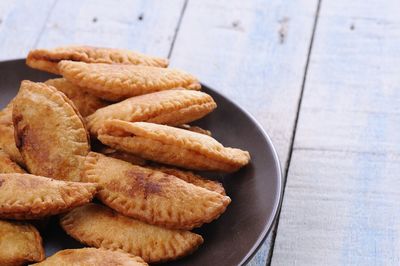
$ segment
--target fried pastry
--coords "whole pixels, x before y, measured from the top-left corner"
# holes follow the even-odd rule
[[[98,109],[106,106],[109,104],[105,101],[88,93],[84,90],[78,86],[74,85],[63,78],[58,78],[56,79],[50,79],[44,82],[46,84],[54,87],[58,90],[62,92],[72,101],[79,112],[83,117],[85,117],[93,113]]]
[[[192,126],[187,124],[183,124],[176,127],[180,128],[185,129],[190,131],[206,135],[211,136],[212,136],[211,131],[207,130],[204,129],[198,126]]]
[[[31,266],[83,266],[94,265],[101,266],[99,265],[110,266],[147,266],[148,264],[139,257],[133,255],[122,251],[115,251],[103,249],[91,248],[82,248],[80,249],[68,249],[60,251],[49,257],[45,260],[39,263],[34,264]]]
[[[171,165],[179,166],[184,168],[198,170],[211,170],[225,172],[232,172],[237,170],[248,163],[250,159],[249,153],[240,149],[225,147],[213,138],[206,135],[168,126],[143,122],[138,122],[132,123],[119,120],[110,120],[105,122],[103,127],[98,132],[98,139],[103,143],[116,149],[126,151],[147,159]]]
[[[155,170],[160,171],[166,174],[175,176],[183,180],[196,186],[204,188],[218,193],[222,195],[226,195],[225,191],[221,183],[201,177],[201,176],[190,171],[183,170],[176,168],[172,167],[168,167],[160,165],[155,165],[157,166],[146,166],[148,167]]]
[[[9,219],[37,219],[64,212],[70,209],[84,204],[90,202],[97,190],[97,185],[88,183],[73,182],[56,180],[49,178],[27,174],[9,173],[11,174],[0,174],[0,218]]]
[[[200,227],[203,223],[207,223],[217,218],[223,213],[230,202],[230,198],[209,190],[186,182],[174,176],[158,171],[131,164],[121,160],[110,158],[100,154],[91,152],[87,157],[85,161],[85,168],[84,181],[98,184],[100,188],[97,197],[105,204],[126,216],[132,217],[147,223],[161,226],[173,229],[180,229],[189,230],[195,227]]]
[[[101,153],[109,157],[110,157],[128,162],[135,165],[140,165],[142,166],[147,164],[146,160],[139,157],[135,155],[125,152],[116,150],[106,146],[103,146],[99,151],[99,153]]]
[[[35,262],[42,261],[45,257],[44,249],[42,245],[42,239],[39,233],[35,227],[26,223],[8,221],[0,220],[0,265],[5,266],[15,266],[24,265],[29,262]]]
[[[15,143],[14,136],[14,128],[12,118],[12,102],[10,102],[4,109],[0,111],[0,147],[3,151],[9,155],[12,160],[18,163],[23,166],[24,162],[20,153]]]
[[[16,144],[20,151],[24,160],[28,171],[33,174],[64,180],[75,181],[79,181],[84,158],[90,150],[89,138],[80,115],[71,102],[65,95],[54,88],[43,83],[38,83],[27,81],[23,81],[19,92],[13,103],[13,120],[15,131]]]
[[[12,161],[8,154],[7,154],[3,151],[0,148],[0,173],[25,173],[25,171],[16,163]]]
[[[92,135],[97,135],[97,132],[106,120],[117,119],[132,122],[150,122],[175,126],[190,122],[201,118],[211,112],[216,108],[216,104],[211,96],[202,92],[185,90],[167,90],[148,94],[130,98],[118,103],[99,109],[94,113],[86,118],[87,124]]]
[[[85,89],[91,94],[103,99],[111,101],[119,101],[130,97],[149,93],[153,92],[178,88],[197,90],[201,88],[200,84],[195,77],[181,70],[146,66],[123,65],[107,64],[90,64],[81,62],[67,61],[61,61],[58,65],[61,74],[72,83]]]
[[[30,51],[26,60],[26,64],[33,68],[57,74],[59,74],[57,64],[62,60],[80,61],[88,63],[127,64],[160,67],[168,67],[168,60],[163,58],[158,58],[127,50],[86,46],[66,46],[52,49],[38,49]]]
[[[189,231],[173,230],[147,224],[134,219],[123,216],[112,210],[107,207],[91,203],[80,207],[76,208],[65,215],[61,218],[60,223],[64,230],[71,236],[79,241],[91,246],[104,248],[114,250],[120,249],[124,251],[143,258],[146,262],[151,263],[173,260],[187,255],[193,252],[204,241],[201,236]]]

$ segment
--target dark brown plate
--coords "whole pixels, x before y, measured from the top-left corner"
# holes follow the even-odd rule
[[[194,231],[201,234],[205,240],[204,244],[193,254],[181,260],[168,264],[173,265],[239,265],[246,264],[255,253],[266,237],[272,225],[280,206],[282,194],[282,179],[279,161],[276,152],[270,139],[253,117],[234,103],[214,90],[204,86],[204,91],[210,94],[218,104],[218,108],[212,114],[201,120],[198,124],[211,131],[214,137],[225,145],[241,148],[249,151],[252,157],[250,165],[233,174],[218,177],[224,184],[227,194],[232,198],[232,202],[225,213],[217,220]],[[24,60],[0,61],[0,107],[4,107],[17,93],[21,80],[28,79],[34,81],[43,81],[53,76],[46,73],[30,69],[25,66]],[[43,233],[47,256],[59,250],[67,248],[82,247],[79,243],[67,236],[57,225],[57,218],[50,221],[49,225]]]

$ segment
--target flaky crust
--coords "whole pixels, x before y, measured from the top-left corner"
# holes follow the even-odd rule
[[[193,252],[199,245],[203,243],[203,238],[199,235],[187,231],[173,230],[146,224],[134,219],[123,216],[105,206],[97,205],[91,203],[73,210],[61,218],[60,223],[64,230],[71,236],[79,241],[91,246],[104,248],[114,250],[120,249],[124,251],[143,258],[146,262],[151,263],[173,260],[187,255]]]
[[[5,266],[15,266],[24,265],[29,262],[35,262],[42,261],[45,257],[44,249],[42,245],[42,239],[36,228],[26,223],[6,221],[4,220],[0,220],[0,265]]]
[[[49,257],[45,260],[39,263],[34,264],[31,266],[87,266],[91,265],[96,266],[147,266],[148,264],[139,257],[122,251],[115,251],[103,249],[91,248],[83,248],[79,249],[70,249],[62,250]]]
[[[42,70],[56,74],[60,74],[57,65],[62,60],[80,61],[88,63],[126,64],[151,66],[158,67],[168,67],[168,60],[163,58],[158,58],[127,50],[87,46],[66,46],[52,49],[38,49],[30,51],[26,60],[26,64],[31,67],[37,69]]]
[[[15,137],[17,146],[22,155],[29,173],[64,180],[79,181],[84,158],[90,150],[88,133],[86,131],[81,117],[71,102],[65,95],[54,88],[43,83],[36,83],[28,81],[23,81],[19,92],[13,103],[13,122],[15,130]]]
[[[197,90],[201,88],[200,84],[195,77],[183,71],[175,69],[144,66],[105,64],[90,64],[81,62],[67,61],[61,61],[58,65],[60,72],[67,80],[76,85],[86,89],[91,94],[103,99],[111,101],[119,101],[130,97],[158,91],[180,88]]]
[[[225,191],[221,183],[201,177],[201,176],[190,171],[183,170],[176,168],[172,167],[168,167],[160,165],[151,165],[153,166],[148,166],[149,168],[166,173],[166,174],[175,176],[187,182],[192,184],[218,193],[222,195],[226,195]]]
[[[97,184],[62,181],[44,177],[27,174],[22,174],[13,173],[9,174],[0,174],[0,218],[9,219],[37,219],[48,216],[58,214],[91,201],[97,190]]]
[[[98,109],[107,106],[108,104],[107,102],[86,92],[85,90],[69,82],[63,78],[58,78],[54,79],[50,79],[44,82],[46,84],[54,87],[58,90],[62,92],[72,101],[79,112],[83,117],[85,117],[93,113]]]
[[[103,143],[119,150],[123,150],[134,154],[149,160],[196,170],[211,170],[225,172],[232,172],[237,170],[248,163],[250,159],[249,153],[240,149],[225,147],[210,136],[168,126],[143,122],[138,122],[132,123],[119,120],[110,120],[105,122],[103,127],[98,132],[98,139]]]
[[[10,156],[0,149],[0,173],[25,173],[25,171],[16,163],[11,160]]]
[[[9,155],[12,160],[18,163],[23,166],[24,162],[22,157],[15,143],[14,136],[14,128],[12,118],[12,102],[10,102],[4,109],[0,111],[0,147],[3,151]]]
[[[189,230],[195,227],[200,227],[203,223],[207,223],[217,218],[225,211],[227,206],[231,201],[229,197],[220,194],[194,185],[186,182],[180,179],[175,176],[151,169],[131,164],[127,162],[112,158],[107,157],[103,155],[91,152],[87,157],[85,163],[85,181],[99,184],[100,189],[97,197],[105,204],[126,216],[132,217],[147,223],[161,226],[173,229],[180,229]]]
[[[216,108],[216,104],[210,95],[202,92],[186,90],[167,90],[143,95],[130,98],[118,103],[99,109],[94,113],[86,118],[88,127],[92,135],[97,135],[98,131],[105,121],[113,119],[117,119],[132,122],[150,122],[175,126],[193,121],[202,118]]]

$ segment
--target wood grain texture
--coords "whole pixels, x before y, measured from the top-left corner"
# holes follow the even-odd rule
[[[223,93],[251,112],[271,136],[277,148],[283,167],[287,161],[304,73],[317,5],[317,1],[238,1],[210,1],[189,1],[180,28],[171,57],[171,65],[178,68],[182,68],[198,76],[201,81],[213,88]],[[270,240],[267,240],[250,265],[265,265],[267,258]]]
[[[82,44],[98,46],[125,48],[163,57],[167,57],[172,43],[185,0],[161,1],[123,0],[115,1],[101,1],[89,0],[85,1],[79,0],[72,0],[70,1],[58,1],[55,6],[53,11],[50,16],[42,35],[39,40],[38,47],[50,48],[62,45],[75,44]]]
[[[322,2],[301,109],[278,231],[272,258],[272,265],[400,265],[400,204],[399,179],[397,174],[400,170],[400,111],[400,77],[398,69],[400,62],[400,5],[395,1],[342,1],[322,1]]]
[[[34,0],[30,1],[18,0],[0,0],[0,60],[12,59],[24,57],[31,48],[34,47],[42,31],[48,16],[51,11],[56,0]]]

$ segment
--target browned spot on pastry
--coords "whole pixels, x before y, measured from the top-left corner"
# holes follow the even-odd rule
[[[44,163],[43,162],[49,161],[49,148],[48,143],[41,141],[36,132],[30,129],[30,125],[27,125],[23,127],[16,127],[17,130],[15,131],[18,137],[16,139],[16,144],[18,148],[24,147],[26,151],[34,153],[36,161],[40,164],[42,164],[42,171],[43,169],[42,175],[51,177],[54,173],[52,166]],[[59,155],[55,155],[56,157]],[[22,120],[22,116],[21,117]]]
[[[28,125],[23,128],[18,130],[18,135],[21,135],[20,140],[22,145],[26,147],[27,149],[31,149],[35,151],[37,159],[40,160],[48,160],[49,156],[49,152],[46,143],[40,141],[40,139],[35,131],[31,130],[29,125]]]
[[[146,173],[141,172],[136,170],[137,169],[129,169],[126,173],[125,172],[126,176],[132,178],[132,185],[127,191],[130,195],[134,195],[134,194],[139,192],[143,192],[146,199],[149,194],[151,194],[159,193],[163,190],[159,184],[149,181],[149,175]]]
[[[19,128],[18,125],[21,120],[22,122],[23,116],[20,114],[16,114],[18,115],[13,116],[13,123],[17,126],[17,130],[14,130],[15,140],[15,144],[18,149],[22,146],[22,141],[21,139],[24,134],[24,132],[25,128]]]
[[[230,202],[230,198],[210,190],[188,183],[177,177],[172,175],[144,167],[134,165],[124,161],[108,157],[97,153],[92,152],[85,158],[85,165],[83,181],[97,183],[100,187],[97,197],[105,204],[124,215],[130,217],[137,219],[150,224],[159,225],[167,228],[188,230],[206,223],[210,222],[218,217],[223,213]]]
[[[2,186],[5,181],[4,179],[0,179],[0,188]]]
[[[80,172],[84,156],[86,156],[90,149],[89,138],[82,118],[72,102],[62,93],[54,88],[43,83],[37,83],[29,81],[22,81],[18,96],[14,99],[12,114],[14,125],[14,133],[18,148],[24,160],[27,170],[33,174],[65,180],[76,181],[80,181]]]
[[[161,192],[162,190],[160,185],[156,183],[149,181],[146,180],[144,176],[145,175],[139,175],[137,178],[137,182],[138,182],[140,186],[144,188],[145,197],[146,199],[148,194],[153,194]]]
[[[20,114],[19,114],[13,117],[13,123],[14,123],[18,124],[23,118],[24,117]]]

